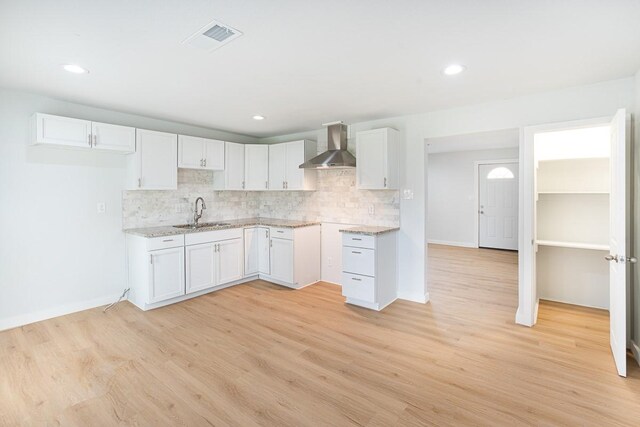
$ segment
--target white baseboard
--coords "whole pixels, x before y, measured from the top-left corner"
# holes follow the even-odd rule
[[[424,294],[399,292],[397,298],[400,299],[415,302],[422,303],[424,304],[430,301],[430,297],[428,292]]]
[[[638,364],[639,366],[640,364],[640,346],[633,340],[631,340],[631,350],[635,359]]]
[[[105,305],[109,304],[115,301],[120,297],[121,293],[116,294],[91,300],[73,303],[51,308],[37,312],[12,317],[3,319],[0,319],[0,331],[6,330],[45,320]]]
[[[462,247],[469,248],[478,248],[478,247],[475,243],[471,242],[466,242],[446,241],[440,240],[428,239],[428,243],[430,244],[434,244],[450,246]]]

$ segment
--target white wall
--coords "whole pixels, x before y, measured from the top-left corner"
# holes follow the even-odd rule
[[[513,148],[487,150],[461,151],[429,154],[427,167],[428,171],[428,202],[427,221],[428,239],[430,243],[435,243],[471,247],[476,247],[476,234],[475,223],[477,215],[475,168],[475,162],[483,160],[518,159],[518,148]]]
[[[33,321],[110,302],[125,288],[125,254],[121,202],[125,179],[125,157],[115,154],[28,146],[28,120],[34,111],[152,129],[247,142],[254,142],[252,138],[88,107],[16,91],[0,90],[0,330]],[[99,200],[106,203],[106,213],[97,215],[96,204]]]
[[[626,108],[632,112],[634,107],[634,78],[627,78],[592,85],[571,88],[494,102],[423,114],[391,118],[352,124],[351,132],[389,126],[399,130],[401,141],[401,187],[414,191],[414,199],[401,199],[400,210],[399,255],[398,259],[399,275],[399,293],[402,298],[424,302],[428,297],[426,285],[426,175],[425,139],[460,134],[518,128],[523,126],[611,115],[619,108]],[[314,131],[263,139],[264,143],[299,139],[306,137],[315,138],[326,138],[324,129]]]

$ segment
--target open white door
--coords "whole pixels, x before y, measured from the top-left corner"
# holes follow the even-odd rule
[[[610,217],[610,255],[605,258],[610,261],[610,343],[617,370],[620,376],[626,376],[627,318],[627,262],[634,260],[627,256],[627,226],[628,222],[627,215],[627,170],[626,111],[622,109],[616,113],[611,123],[611,168]]]

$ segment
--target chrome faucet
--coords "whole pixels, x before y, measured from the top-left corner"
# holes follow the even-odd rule
[[[194,228],[197,228],[199,219],[201,218],[203,214],[203,210],[207,209],[206,208],[206,205],[204,200],[202,197],[198,197],[195,202],[194,223]],[[199,215],[198,213],[198,202],[201,201],[201,207]]]

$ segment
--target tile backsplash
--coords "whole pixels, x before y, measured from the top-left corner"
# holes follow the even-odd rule
[[[260,216],[274,218],[370,225],[399,226],[399,192],[395,190],[355,190],[355,169],[334,169],[318,171],[317,191],[269,191],[255,192],[233,191],[219,191],[212,188],[213,173],[209,171],[178,169],[178,189],[171,191],[123,191],[123,229],[163,225],[174,225],[192,222],[195,199],[200,196],[205,199],[207,207],[200,221],[205,222],[227,219],[246,218]],[[369,214],[369,209],[373,206],[374,214]]]

